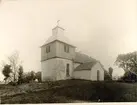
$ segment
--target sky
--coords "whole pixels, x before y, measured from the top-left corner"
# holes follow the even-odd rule
[[[61,20],[60,21],[59,25],[65,29],[65,36],[69,38],[74,45],[77,46],[78,51],[89,55],[94,58],[98,60],[104,65],[105,69],[108,69],[110,66],[114,68],[113,76],[118,76],[124,74],[123,70],[114,65],[117,55],[130,52],[137,50],[137,0],[2,0],[0,4],[0,66],[3,61],[7,62],[7,57],[11,55],[14,51],[18,51],[20,56],[20,60],[22,60],[22,64],[25,72],[33,70],[34,71],[40,71],[41,69],[40,56],[41,58],[40,46],[45,43],[48,38],[52,35],[52,30],[57,24],[57,20]],[[0,72],[0,80],[2,80],[3,76],[1,72],[2,70],[1,66]]]

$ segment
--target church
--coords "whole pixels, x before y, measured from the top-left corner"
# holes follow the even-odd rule
[[[102,64],[97,60],[88,56],[88,55],[80,53],[81,52],[76,52],[76,46],[74,46],[64,34],[65,29],[64,29],[58,25],[56,27],[52,29],[52,33],[51,37],[49,37],[45,44],[41,46],[41,61],[42,77],[42,81],[47,81],[51,80],[52,81],[69,79],[73,78],[78,79],[82,79],[96,81],[103,81],[104,79],[104,69]]]

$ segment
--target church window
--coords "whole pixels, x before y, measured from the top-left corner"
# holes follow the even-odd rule
[[[68,45],[64,45],[64,51],[68,53],[69,53],[69,46]]]
[[[67,64],[66,67],[66,76],[69,77],[70,76],[69,69],[69,64]]]
[[[97,81],[99,81],[100,77],[100,72],[101,71],[97,70]]]
[[[47,46],[46,48],[46,52],[49,53],[50,51],[50,46]]]

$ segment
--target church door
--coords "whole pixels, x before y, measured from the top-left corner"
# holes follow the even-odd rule
[[[101,71],[97,70],[97,81],[99,81],[100,77],[100,72]]]
[[[69,64],[67,64],[66,67],[66,76],[69,77],[70,76],[69,69]]]

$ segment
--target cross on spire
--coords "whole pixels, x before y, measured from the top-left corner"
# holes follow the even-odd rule
[[[57,21],[57,26],[59,26],[59,22],[60,20]]]

